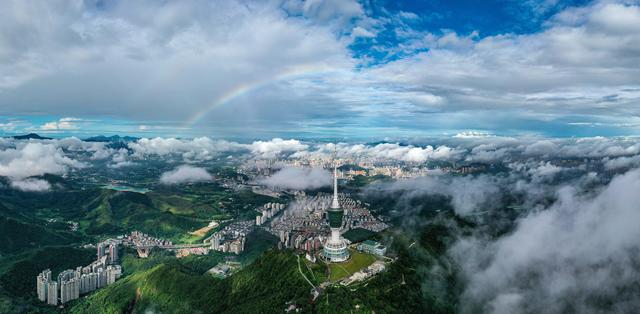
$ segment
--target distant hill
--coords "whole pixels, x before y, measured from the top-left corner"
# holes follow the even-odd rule
[[[13,136],[12,138],[19,140],[37,139],[40,140],[49,140],[53,138],[43,137],[35,133],[31,133],[26,135]]]
[[[113,143],[118,142],[131,142],[139,140],[140,139],[136,137],[124,136],[115,135],[111,136],[105,136],[102,135],[98,136],[90,137],[86,139],[84,139],[84,141],[89,142],[109,142]]]

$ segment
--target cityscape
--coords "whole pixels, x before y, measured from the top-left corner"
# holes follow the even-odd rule
[[[380,221],[360,202],[338,192],[338,175],[337,166],[333,166],[333,194],[320,193],[315,196],[309,196],[303,191],[295,191],[291,204],[269,202],[256,209],[255,220],[236,221],[230,222],[220,229],[222,222],[213,221],[206,227],[208,231],[217,230],[203,240],[201,244],[178,244],[166,239],[157,238],[139,231],[105,240],[95,245],[97,259],[89,265],[65,270],[59,273],[57,280],[53,280],[51,270],[47,269],[38,274],[36,289],[39,300],[49,305],[62,305],[116,282],[122,275],[122,267],[118,263],[118,247],[130,248],[136,252],[138,258],[149,258],[153,250],[162,250],[174,252],[177,259],[192,255],[206,255],[213,251],[238,255],[245,251],[247,236],[257,228],[261,228],[279,238],[277,249],[293,249],[303,254],[309,262],[316,263],[322,260],[328,263],[342,263],[350,259],[349,247],[376,258],[339,282],[346,285],[365,280],[383,271],[392,259],[384,259],[387,248],[374,240],[367,240],[352,246],[350,241],[345,239],[341,234],[353,229],[367,230],[373,233],[378,233],[389,227],[384,222]],[[220,278],[225,278],[240,269],[242,265],[230,259],[213,267],[207,272]],[[313,285],[314,299],[320,294]]]
[[[0,314],[310,313],[314,314],[435,313],[439,314],[638,313],[640,308],[640,88],[640,0],[415,1],[405,0],[183,0],[179,1],[71,0],[0,0]]]

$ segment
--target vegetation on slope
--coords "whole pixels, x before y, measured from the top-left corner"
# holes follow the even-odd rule
[[[0,306],[0,313],[15,313],[38,312],[46,311],[52,309],[36,300],[36,288],[35,290],[36,277],[40,272],[47,268],[51,269],[54,278],[61,270],[84,266],[92,262],[95,258],[95,250],[81,249],[69,247],[49,247],[51,248],[39,249],[10,257],[10,260],[4,259],[1,261],[3,266],[0,270],[0,299],[6,299],[6,303]]]
[[[91,295],[72,308],[71,313],[120,313],[126,310],[141,314],[147,310],[161,312],[210,313],[271,313],[282,312],[289,301],[308,307],[309,287],[298,272],[296,257],[289,252],[271,250],[237,273],[223,280],[200,274],[183,265],[177,260],[167,260],[144,271],[135,273]]]
[[[48,245],[55,245],[68,244],[80,241],[80,237],[68,231],[62,231],[40,225],[21,222],[17,220],[0,216],[0,257],[2,256]]]

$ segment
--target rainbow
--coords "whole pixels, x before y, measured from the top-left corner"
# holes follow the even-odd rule
[[[301,77],[305,77],[328,73],[332,71],[323,66],[313,65],[304,65],[295,67],[271,77],[239,85],[222,95],[213,102],[187,120],[185,124],[186,127],[191,128],[211,112],[215,109],[238,98],[251,93],[262,88],[263,87],[279,81],[288,80]]]

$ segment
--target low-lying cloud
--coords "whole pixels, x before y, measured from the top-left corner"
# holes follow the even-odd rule
[[[200,182],[210,181],[214,179],[205,169],[197,167],[186,165],[182,165],[171,171],[166,172],[161,175],[160,180],[161,183],[167,185]]]
[[[0,176],[5,176],[16,179],[22,179],[33,176],[39,176],[47,173],[52,174],[64,174],[70,168],[80,168],[84,166],[82,163],[68,157],[61,150],[52,144],[35,143],[31,142],[18,144],[16,148],[11,148],[0,152]]]
[[[423,195],[440,195],[450,198],[451,205],[456,213],[463,216],[474,213],[481,209],[484,210],[491,208],[498,204],[502,194],[501,187],[504,183],[504,179],[497,177],[485,175],[474,177],[468,176],[454,177],[446,175],[432,175],[430,176],[401,180],[391,183],[380,183],[372,185],[368,191],[374,193],[392,193],[399,192],[403,193],[402,200],[409,200],[414,199]]]
[[[54,144],[37,142],[19,142],[15,146],[0,151],[0,176],[8,177],[11,182],[11,187],[24,191],[45,191],[50,189],[50,185],[47,181],[40,179],[29,179],[27,178],[49,174],[62,175],[67,173],[71,168],[82,168],[87,166],[81,162],[66,156],[62,149]]]
[[[49,191],[51,188],[51,184],[45,180],[41,179],[30,178],[21,180],[11,181],[11,187],[26,192],[40,192]]]
[[[280,170],[271,176],[258,180],[258,183],[271,187],[278,188],[302,190],[309,189],[315,189],[331,185],[332,177],[330,172],[321,168],[310,168],[288,167]]]
[[[462,297],[462,312],[469,313],[481,312],[498,313],[564,313],[568,312],[587,313],[611,312],[616,313],[630,313],[640,307],[640,296],[638,289],[640,278],[640,229],[637,224],[640,219],[640,211],[636,205],[640,202],[640,170],[633,170],[615,178],[598,194],[585,196],[585,192],[572,187],[563,187],[558,190],[558,200],[547,210],[535,211],[518,221],[516,229],[511,233],[494,241],[485,240],[481,237],[466,238],[458,242],[451,251],[455,259],[462,266],[462,276],[467,284]]]

